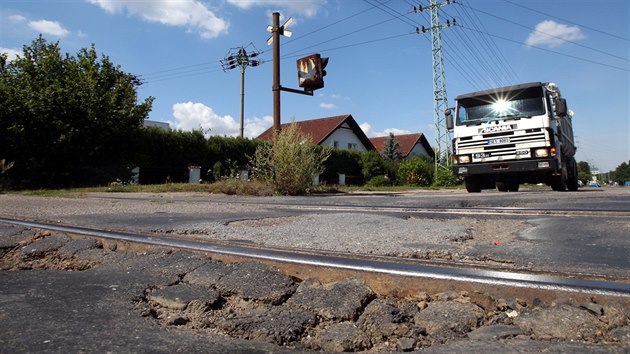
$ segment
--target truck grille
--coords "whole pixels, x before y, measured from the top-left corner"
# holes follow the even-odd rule
[[[457,141],[458,151],[459,155],[471,154],[474,162],[485,161],[493,161],[511,159],[515,159],[519,157],[530,157],[522,152],[533,148],[546,146],[547,134],[545,130],[539,128],[537,129],[516,130],[510,131],[484,134],[472,137],[459,138]],[[516,152],[521,150],[521,154]]]

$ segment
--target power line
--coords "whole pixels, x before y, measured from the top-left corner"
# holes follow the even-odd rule
[[[490,51],[493,58],[497,59],[500,64],[499,66],[503,71],[506,76],[513,82],[520,82],[520,81],[510,63],[505,57],[503,53],[499,48],[493,38],[488,36],[480,35],[483,40],[483,42]],[[474,28],[479,29],[481,28],[483,31],[487,31],[484,24],[480,19],[475,12],[471,13],[475,16],[474,17],[470,15],[466,7],[461,7],[464,17],[468,18],[468,22],[472,24]],[[458,14],[462,15],[459,11],[460,7],[456,5],[455,9]],[[459,2],[455,3],[459,5]]]
[[[142,77],[140,77],[144,85],[150,84],[158,82],[176,79],[193,76],[198,76],[201,74],[220,72],[224,70],[220,67],[217,68],[210,68],[190,70],[182,72],[175,73],[162,75],[155,78],[149,79]]]
[[[459,48],[462,47],[467,50],[469,54],[463,53],[462,56],[463,60],[467,63],[472,70],[471,71],[476,73],[480,69],[486,72],[486,76],[490,77],[494,83],[502,82],[501,77],[494,68],[499,66],[488,61],[487,56],[480,52],[477,46],[472,45],[473,41],[470,37],[467,32],[457,31],[449,31],[449,35],[445,33],[445,38],[443,40],[450,50],[451,53],[459,53]],[[448,40],[445,40],[450,37],[450,33],[453,33],[459,40],[462,45],[460,47],[455,45],[450,45]],[[472,66],[470,58],[479,64],[476,66]],[[490,86],[495,86],[491,84]]]
[[[342,19],[336,21],[332,23],[319,28],[310,32],[294,38],[283,42],[281,45],[287,45],[299,40],[328,28],[333,27],[333,26],[346,21],[357,16],[372,10],[376,7],[372,7],[346,17]]]
[[[519,4],[509,0],[502,0],[504,1],[515,6],[516,6],[547,16],[569,23],[583,27],[593,31],[613,37],[622,40],[630,42],[630,39],[614,34],[600,30],[566,19],[550,14]]]
[[[459,49],[456,45],[451,47],[445,42],[451,51],[453,57],[457,57],[458,61],[451,60],[449,56],[445,56],[444,60],[456,70],[464,80],[466,80],[471,86],[481,88],[477,83],[484,80],[474,68],[467,56],[459,56]],[[407,15],[399,12],[389,7],[388,7],[390,11],[382,10],[391,16],[398,18],[406,17]],[[469,69],[470,70],[466,70],[458,63],[460,62],[466,63]],[[426,22],[430,22],[422,11],[420,15]],[[473,73],[477,78],[473,81],[469,73]],[[407,21],[401,21],[416,27],[417,30],[418,28],[415,23],[411,24]],[[413,8],[414,4],[406,0],[403,0]],[[425,36],[422,37],[431,44],[431,40]],[[477,60],[478,56],[471,56]]]
[[[177,67],[143,74],[139,75],[144,82],[144,83],[164,81],[183,77],[187,77],[204,73],[212,73],[222,71],[220,60]],[[371,7],[324,26],[288,41],[283,42],[281,45],[291,44],[313,34],[343,22],[372,10],[376,7]],[[211,68],[195,69],[189,69],[196,67],[209,65],[212,64],[217,64]],[[270,50],[260,51],[260,55],[267,53]],[[363,29],[371,28],[370,26]]]
[[[387,22],[394,20],[395,19],[391,19],[383,21],[370,25],[366,26],[345,34],[335,37],[331,39],[327,40],[314,44],[308,46],[294,51],[287,54],[283,56],[290,56],[294,54],[303,52],[306,50],[311,50],[315,47],[324,44],[343,38],[344,38],[357,33],[377,26],[382,25]]]
[[[415,30],[414,32],[411,32],[393,35],[377,39],[369,40],[352,44],[344,45],[337,47],[323,49],[318,50],[322,52],[327,52],[354,47],[374,43],[394,39],[402,37],[416,34]],[[282,60],[301,56],[302,54],[294,54],[290,55],[284,56],[283,55]]]
[[[629,59],[610,53],[594,48],[584,45],[580,43],[563,38],[552,34],[541,31],[535,29],[518,23],[512,20],[507,19],[469,6],[473,10],[501,20],[532,31],[543,34],[550,37],[555,38],[564,42],[570,43],[578,46],[610,56],[619,59],[623,60],[627,62],[630,61]],[[461,6],[467,6],[466,4]]]
[[[484,32],[484,34],[497,38],[507,41],[523,45],[537,49],[560,55],[591,63],[627,72],[630,72],[628,68],[619,67],[588,59],[568,54],[552,50],[537,46],[527,45],[526,43],[514,40],[504,37]],[[471,31],[479,32],[480,31],[463,26],[461,27]]]
[[[139,75],[145,83],[152,83],[197,75],[205,73],[212,73],[221,71],[219,60],[203,63],[188,65]],[[356,13],[307,33],[290,41],[283,42],[282,45],[290,44],[316,33],[329,28],[377,8],[388,13],[382,8],[386,7],[391,11],[396,11],[387,5],[391,0],[384,2],[377,0],[369,0],[377,3],[373,3],[363,0],[372,7],[360,11]],[[554,17],[567,22],[571,23],[624,40],[629,41],[628,39],[605,32],[545,13],[513,2],[514,1],[504,0],[505,2],[548,16]],[[317,45],[328,43],[333,41],[385,23],[394,20],[394,18],[389,20],[376,23],[337,37],[318,43]],[[474,28],[474,32],[480,34],[488,34],[491,41],[496,45],[492,40],[493,36],[489,34],[483,25],[483,21],[479,21],[482,29],[477,26],[474,21],[470,21]],[[331,50],[336,50],[379,41],[384,39],[369,41],[334,48]],[[409,25],[407,14],[402,14],[397,12],[397,15],[389,14]],[[499,65],[509,76],[513,78],[511,66],[508,71],[504,65]],[[309,46],[288,54],[291,55],[307,49],[311,49],[314,46]],[[509,66],[509,63],[497,47],[499,55],[503,58],[505,63]],[[456,69],[463,77],[465,72]],[[563,55],[563,54],[550,50],[546,50],[550,52]],[[601,65],[608,66],[608,65],[592,61],[589,61]],[[409,0],[403,0],[408,4],[413,5]],[[497,37],[505,40],[514,41],[506,38]],[[462,6],[462,10],[466,11],[466,6]],[[457,50],[457,46],[449,49]],[[447,57],[446,62],[452,63]],[[609,66],[616,69],[621,69],[614,66]],[[475,10],[471,12],[476,16]],[[486,36],[480,36],[485,40]],[[204,66],[214,65],[215,66],[205,67]],[[268,52],[262,51],[261,54]],[[194,67],[203,67],[197,69]]]

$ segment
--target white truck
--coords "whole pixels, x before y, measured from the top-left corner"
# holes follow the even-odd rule
[[[460,95],[456,99],[456,108],[446,110],[446,128],[452,131],[453,141],[453,172],[464,179],[467,192],[474,193],[496,188],[500,191],[518,191],[519,184],[526,183],[536,184],[543,183],[551,186],[554,191],[574,190],[578,188],[577,165],[574,157],[576,150],[572,126],[572,112],[567,109],[566,99],[562,98],[559,87],[552,83],[533,82]]]

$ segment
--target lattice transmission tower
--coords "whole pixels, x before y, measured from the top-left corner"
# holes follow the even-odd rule
[[[449,169],[452,164],[449,151],[451,142],[449,133],[446,129],[444,112],[448,107],[448,103],[445,79],[443,47],[441,37],[441,30],[456,25],[455,19],[451,21],[447,20],[445,24],[440,23],[439,9],[444,6],[449,5],[454,2],[451,0],[439,4],[438,0],[430,0],[429,7],[414,7],[415,12],[429,11],[431,24],[429,28],[422,27],[417,30],[422,33],[431,32],[432,54],[433,88],[434,96],[434,124],[436,156],[435,161],[435,171],[437,174],[438,169]]]

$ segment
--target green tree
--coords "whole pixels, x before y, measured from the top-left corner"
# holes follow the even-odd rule
[[[255,177],[271,184],[275,191],[283,194],[294,195],[305,192],[311,186],[313,175],[323,173],[323,164],[329,156],[329,150],[320,148],[312,143],[312,139],[302,133],[296,123],[293,122],[279,132],[275,132],[269,143],[259,145],[251,161]]]
[[[629,163],[624,162],[617,167],[612,173],[611,176],[611,180],[615,181],[621,185],[625,182],[630,180],[630,161],[627,162]]]
[[[577,163],[578,175],[578,179],[586,183],[591,179],[591,169],[589,163],[584,161],[580,161]]]
[[[136,89],[142,83],[136,76],[124,72],[106,56],[98,57],[94,45],[89,49],[82,48],[75,56],[61,54],[59,43],[49,43],[41,35],[28,46],[24,46],[22,55],[9,63],[6,55],[0,57],[0,143],[4,157],[16,163],[8,175],[15,187],[59,187],[107,183],[118,178],[122,179],[129,176],[139,131],[151,108],[152,96],[138,104]]]
[[[382,154],[383,158],[389,161],[396,162],[400,162],[402,159],[402,154],[400,150],[400,146],[395,138],[394,134],[390,132],[389,136],[384,145]]]

